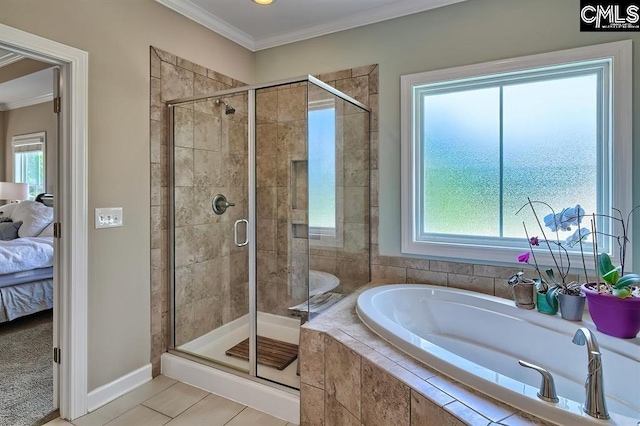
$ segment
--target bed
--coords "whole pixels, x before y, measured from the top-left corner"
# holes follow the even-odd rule
[[[53,208],[39,201],[25,201],[0,206],[0,323],[48,309],[53,308]]]

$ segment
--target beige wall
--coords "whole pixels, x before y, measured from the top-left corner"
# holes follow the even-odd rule
[[[55,174],[56,133],[52,102],[48,102],[4,112],[4,127],[0,127],[0,141],[4,137],[5,144],[4,150],[0,151],[0,160],[4,165],[5,174],[4,175],[4,180],[13,181],[13,174],[12,151],[11,141],[14,136],[44,131],[46,132],[46,159],[47,191],[52,193]],[[0,180],[3,180],[3,175],[0,173]]]
[[[149,81],[149,46],[153,45],[248,83],[253,82],[253,53],[188,20],[152,0],[134,0],[82,1],[2,0],[0,22],[89,52],[89,218],[97,206],[123,206],[125,227],[107,230],[89,229],[88,275],[89,303],[88,389],[94,389],[148,363],[150,350],[150,254]]]
[[[640,32],[611,33],[580,33],[579,28],[579,0],[509,0],[470,0],[465,2],[397,19],[266,50],[256,53],[256,81],[261,82],[309,73],[314,74],[378,62],[380,69],[379,105],[380,157],[379,174],[380,198],[386,201],[380,205],[380,253],[393,256],[400,256],[400,168],[400,75],[452,67],[627,39],[634,40],[635,76],[640,68]],[[640,106],[640,89],[635,84],[634,103]],[[640,185],[634,189],[634,204],[640,203]],[[640,250],[635,250],[635,269],[640,268]],[[636,148],[634,152],[634,166],[640,163],[640,151]],[[633,241],[640,242],[640,227],[636,226]],[[640,171],[635,167],[634,182],[640,178]],[[636,127],[640,124],[640,116],[636,114],[634,120]],[[636,134],[634,143],[637,147],[640,136]]]

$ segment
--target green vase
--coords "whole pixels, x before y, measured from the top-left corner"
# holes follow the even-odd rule
[[[557,299],[553,298],[552,302],[556,302],[550,304],[547,299],[545,293],[536,292],[536,302],[538,311],[545,314],[552,315],[557,314],[558,310],[558,306]]]

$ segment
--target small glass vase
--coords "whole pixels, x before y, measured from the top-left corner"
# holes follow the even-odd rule
[[[534,288],[534,284],[531,280],[531,282],[520,282],[512,285],[513,296],[516,306],[521,309],[525,309],[529,310],[534,309],[535,305],[533,296]]]
[[[538,291],[536,294],[536,302],[538,311],[544,314],[552,315],[556,315],[558,311],[558,306],[557,301],[558,300],[554,299],[555,303],[551,304],[547,301],[546,293],[542,293]]]

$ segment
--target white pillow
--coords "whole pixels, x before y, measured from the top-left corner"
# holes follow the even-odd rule
[[[53,229],[54,229],[53,223],[51,223],[37,236],[40,237],[54,237],[54,233]]]
[[[12,203],[0,206],[0,212],[3,212],[0,216],[1,217],[11,217],[13,212],[18,205],[18,203]]]
[[[18,232],[19,238],[34,237],[40,234],[53,220],[53,208],[45,206],[43,203],[27,200],[18,204],[11,216],[14,222],[18,221],[22,221],[23,223]]]

